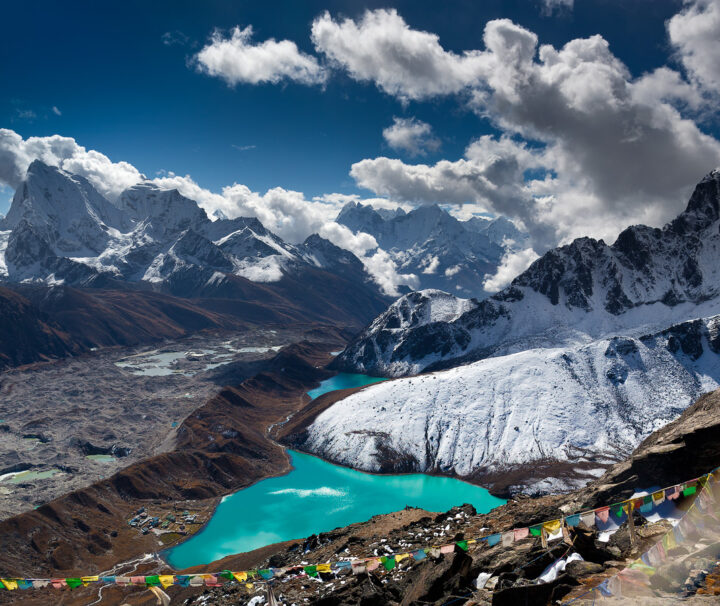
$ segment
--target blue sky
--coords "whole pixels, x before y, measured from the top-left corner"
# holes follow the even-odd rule
[[[214,192],[231,183],[241,183],[257,193],[276,187],[304,192],[306,198],[333,192],[420,202],[454,200],[455,193],[440,188],[429,194],[410,192],[395,184],[378,184],[376,177],[349,176],[353,163],[385,156],[402,160],[404,166],[460,160],[471,142],[486,133],[498,138],[503,132],[527,146],[544,148],[566,135],[555,131],[533,135],[536,124],[512,123],[497,108],[470,106],[467,93],[430,95],[410,100],[383,91],[377,81],[358,79],[347,66],[335,65],[322,85],[280,79],[279,83],[240,83],[230,87],[223,78],[199,72],[195,55],[209,43],[209,37],[217,28],[227,37],[232,27],[253,25],[252,44],[270,39],[294,41],[300,51],[326,67],[331,60],[310,41],[313,22],[327,10],[336,25],[343,17],[359,22],[366,10],[395,8],[410,30],[435,33],[447,54],[484,49],[483,33],[489,21],[505,18],[557,49],[571,41],[599,34],[608,42],[611,53],[629,69],[628,82],[665,65],[696,88],[700,86],[678,56],[678,46],[670,44],[666,22],[689,4],[668,0],[576,0],[557,0],[553,11],[541,0],[512,1],[388,2],[290,2],[268,3],[217,0],[202,2],[62,2],[11,3],[4,7],[5,26],[0,49],[0,72],[5,91],[0,100],[0,126],[14,131],[24,139],[61,134],[116,161],[127,161],[152,179],[166,171],[191,176],[197,184]],[[427,147],[423,156],[414,156],[401,147],[392,148],[382,134],[395,117],[428,124],[436,145]],[[687,99],[672,104],[703,133],[717,139],[719,133],[713,105],[687,111]],[[647,210],[658,202],[634,182],[621,195],[642,191],[643,203],[635,215],[623,215],[618,221],[668,216]],[[506,199],[474,210],[506,213],[516,220],[534,221],[529,213],[513,215]],[[530,161],[522,165],[524,176],[554,175],[555,165]],[[554,233],[548,242],[593,226],[581,225]],[[599,197],[619,194],[596,182]],[[677,182],[684,187],[698,179],[685,175]],[[535,187],[531,196],[555,195]],[[697,166],[699,177],[713,166]],[[560,224],[565,218],[537,219]],[[11,195],[10,187],[4,188],[5,200]]]

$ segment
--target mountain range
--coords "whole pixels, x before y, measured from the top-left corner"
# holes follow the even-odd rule
[[[662,229],[636,225],[623,231],[612,245],[585,237],[546,253],[502,291],[484,300],[464,299],[433,289],[403,295],[379,316],[337,357],[334,366],[345,371],[404,378],[371,386],[338,402],[313,417],[290,441],[295,445],[329,459],[371,471],[433,471],[475,478],[507,495],[520,491],[541,493],[580,485],[601,474],[607,465],[627,455],[648,433],[672,420],[698,396],[720,385],[720,171],[714,171],[697,185],[684,212]]]
[[[506,253],[524,247],[529,237],[505,217],[488,218],[474,217],[467,221],[461,221],[437,205],[423,205],[407,213],[401,209],[390,211],[386,209],[375,209],[357,202],[348,202],[335,219],[356,233],[364,232],[373,236],[380,247],[388,253],[402,274],[414,274],[417,278],[417,289],[441,289],[465,296],[484,297],[489,294],[483,288],[484,276],[494,274]]]
[[[36,160],[29,166],[25,179],[15,192],[9,212],[0,222],[0,281],[17,294],[4,297],[8,315],[23,316],[28,323],[44,322],[64,336],[59,340],[39,339],[35,355],[15,353],[13,341],[5,341],[0,350],[0,360],[31,362],[88,347],[121,344],[125,345],[178,336],[202,328],[236,328],[269,323],[322,323],[359,328],[391,302],[355,255],[314,234],[298,245],[286,243],[253,218],[210,219],[197,203],[174,190],[163,190],[148,182],[137,183],[112,202],[100,194],[87,179]],[[38,324],[40,333],[52,334]]]

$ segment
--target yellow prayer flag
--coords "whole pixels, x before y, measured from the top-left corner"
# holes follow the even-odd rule
[[[175,579],[174,575],[159,575],[159,580],[164,589],[174,584],[174,579]]]
[[[395,557],[396,562],[399,562],[410,557],[409,553],[403,553],[401,554],[396,554]]]
[[[545,531],[549,534],[555,534],[561,527],[561,520],[557,519],[543,523],[543,527]]]
[[[85,584],[99,581],[99,577],[97,576],[84,576],[80,578],[84,585]]]
[[[235,579],[238,583],[242,583],[246,581],[247,579],[247,573],[245,572],[233,572],[232,574]]]
[[[253,591],[254,587],[254,584],[252,583],[247,583],[245,586],[248,591]]]
[[[18,585],[16,581],[9,579],[0,579],[0,580],[7,590],[16,590],[18,589]]]
[[[318,564],[316,567],[316,572],[321,573],[319,572],[326,573],[330,573],[331,571],[331,567],[329,563],[324,563],[326,564]]]

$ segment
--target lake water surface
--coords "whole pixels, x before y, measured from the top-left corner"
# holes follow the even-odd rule
[[[165,553],[169,563],[178,569],[207,563],[231,554],[249,551],[272,543],[300,538],[366,520],[375,515],[399,510],[408,505],[436,512],[445,511],[456,505],[472,503],[479,512],[485,512],[506,502],[489,494],[487,490],[455,479],[418,474],[398,475],[382,475],[368,474],[332,464],[310,455],[288,450],[294,468],[288,475],[264,480],[224,498],[209,522],[201,532]],[[378,378],[364,377],[365,383],[361,383],[363,375],[337,375],[309,393],[313,398],[332,390],[378,382]]]

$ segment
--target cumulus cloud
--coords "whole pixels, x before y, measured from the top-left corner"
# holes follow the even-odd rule
[[[483,288],[488,292],[498,292],[509,284],[518,275],[527,269],[539,256],[531,247],[517,252],[508,252],[504,255],[498,268],[495,274],[486,274],[483,283]]]
[[[228,37],[218,30],[211,36],[211,42],[201,49],[195,57],[196,65],[201,72],[224,79],[231,87],[241,83],[255,84],[266,83],[278,83],[286,79],[308,85],[324,83],[326,79],[326,72],[314,57],[300,51],[295,43],[289,40],[277,41],[271,38],[260,43],[253,43],[253,26],[248,26],[243,29],[236,27],[232,29]]]
[[[348,198],[341,194],[332,194],[311,200],[306,199],[303,193],[277,187],[262,193],[252,191],[247,186],[237,183],[224,187],[220,193],[213,192],[201,186],[189,175],[179,175],[166,171],[150,181],[128,162],[112,162],[105,154],[79,146],[74,139],[57,135],[24,139],[11,129],[0,129],[0,187],[17,188],[24,178],[28,166],[35,159],[85,177],[104,195],[113,201],[128,187],[147,180],[164,189],[176,189],[183,195],[195,201],[211,216],[218,216],[218,210],[228,219],[242,216],[258,218],[266,227],[288,242],[297,243],[315,233],[352,252],[361,259],[369,273],[388,294],[397,296],[400,285],[418,286],[417,276],[410,274],[399,274],[396,265],[386,252],[378,248],[375,238],[365,233],[353,234],[348,228],[333,221]],[[392,206],[388,200],[361,200],[370,203]]]
[[[678,74],[666,68],[633,79],[626,66],[610,51],[607,41],[600,36],[572,40],[559,49],[538,43],[536,34],[505,19],[487,22],[484,33],[485,50],[472,53],[477,81],[473,87],[471,105],[478,114],[489,119],[506,135],[482,138],[468,147],[463,158],[453,161],[444,160],[432,165],[407,163],[383,157],[363,160],[352,165],[351,174],[358,184],[378,194],[416,202],[474,203],[490,212],[506,215],[523,223],[533,236],[534,248],[539,251],[582,234],[612,239],[629,222],[660,224],[678,213],[695,183],[710,169],[720,164],[720,143],[700,130],[695,122],[681,113],[682,107],[696,105],[699,100],[692,86]],[[401,99],[415,94],[410,68],[396,75],[396,95]]]
[[[313,21],[311,37],[317,51],[324,54],[333,66],[346,70],[355,80],[372,82],[385,92],[407,101],[459,92],[475,82],[481,67],[479,53],[475,51],[460,54],[444,51],[436,34],[411,29],[395,9],[380,9],[366,12],[358,22],[351,19],[334,20],[327,11]]]
[[[428,123],[412,118],[407,119],[394,117],[393,124],[383,130],[383,137],[389,146],[398,151],[403,151],[407,153],[411,156],[423,156],[430,152],[434,152],[438,150],[441,143],[439,139],[432,134],[432,127]]]
[[[667,28],[671,44],[675,47],[677,56],[692,80],[696,82],[702,87],[716,93],[720,92],[720,0],[685,0],[683,9],[668,21]]]

